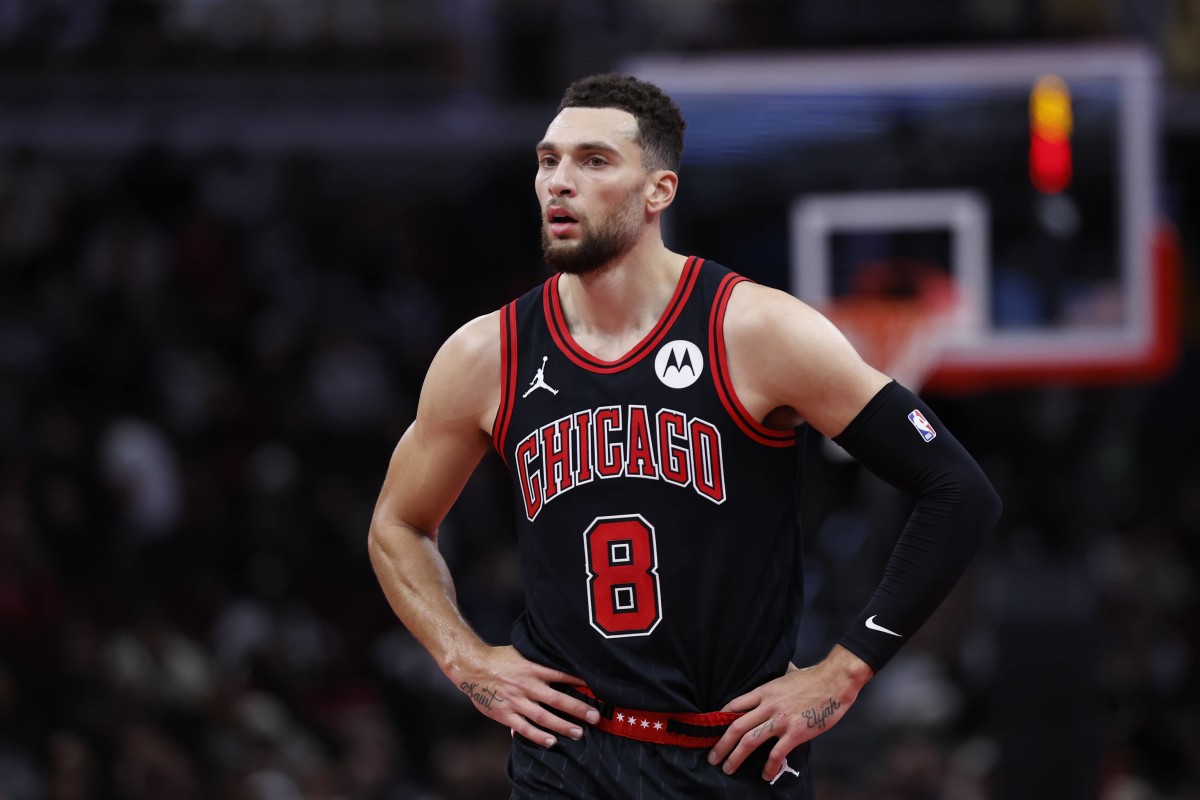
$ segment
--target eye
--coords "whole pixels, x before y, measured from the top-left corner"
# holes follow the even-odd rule
[[[553,168],[557,163],[557,159],[550,155],[544,155],[538,158],[539,167],[544,168]]]
[[[600,156],[594,155],[587,158],[584,162],[585,165],[591,167],[599,167],[607,164],[606,160]]]

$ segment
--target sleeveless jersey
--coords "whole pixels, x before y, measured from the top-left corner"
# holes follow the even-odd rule
[[[691,256],[659,323],[634,347],[617,361],[602,361],[583,350],[567,330],[554,277],[501,309],[502,397],[493,430],[494,445],[510,471],[515,497],[519,548],[527,606],[514,625],[512,644],[528,659],[580,676],[603,701],[629,707],[671,711],[716,711],[734,697],[784,673],[795,647],[802,593],[798,512],[799,463],[796,432],[769,429],[750,417],[732,390],[722,333],[725,310],[733,286],[746,279],[717,264]]]

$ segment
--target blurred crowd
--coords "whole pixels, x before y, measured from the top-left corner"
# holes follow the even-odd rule
[[[569,4],[545,0],[58,0],[3,0],[0,4],[0,68],[60,71],[204,69],[210,71],[271,68],[320,71],[385,67],[415,89],[454,90],[536,98],[555,93],[574,76],[601,68],[628,54],[644,52],[942,45],[1005,42],[1108,40],[1139,41],[1161,51],[1172,75],[1194,82],[1200,75],[1200,29],[1194,0],[956,0],[856,0],[839,4],[818,0],[573,0]]]
[[[462,223],[457,211],[388,195],[341,195],[314,164],[251,165],[226,152],[187,164],[147,151],[99,176],[26,152],[5,161],[0,179],[0,632],[0,796],[8,800],[86,797],[417,797],[430,786],[503,777],[503,754],[468,752],[477,721],[467,716],[466,739],[448,740],[469,711],[394,623],[365,559],[367,524],[391,449],[408,423],[427,362],[446,332],[516,279],[507,261],[488,264],[487,243],[438,252],[435,244]],[[489,483],[481,479],[482,499],[459,556],[482,574],[462,596],[486,633],[500,637],[520,600],[502,569],[512,541],[491,531]],[[537,275],[536,239],[531,235],[527,272]]]
[[[404,182],[406,165],[309,156],[263,159],[225,150],[187,158],[152,149],[103,164],[30,151],[11,154],[0,165],[0,797],[4,800],[378,800],[504,797],[508,733],[475,712],[392,616],[370,570],[365,545],[369,517],[392,447],[410,420],[427,361],[452,328],[503,303],[543,277],[537,239],[523,164],[482,167],[450,194]],[[1197,690],[1200,469],[1178,456],[1200,446],[1195,412],[1200,365],[1192,343],[1179,372],[1156,384],[1086,390],[1067,386],[930,399],[945,421],[976,454],[1006,500],[1006,517],[958,590],[921,635],[872,683],[852,716],[817,742],[816,776],[823,800],[1104,797],[1108,800],[1200,799],[1200,694]],[[869,595],[904,509],[904,499],[811,441],[807,461],[807,615],[796,661],[820,658]],[[442,543],[465,614],[488,641],[503,642],[521,601],[506,480],[490,457],[443,528]]]
[[[506,797],[507,731],[478,715],[391,615],[366,558],[368,520],[393,446],[411,419],[426,366],[445,336],[472,317],[493,310],[543,278],[527,156],[476,152],[468,163],[426,155],[167,150],[48,152],[33,145],[0,151],[0,800],[450,800]],[[1194,130],[1175,128],[1167,143],[1161,201],[1181,233],[1186,273],[1182,362],[1174,374],[1140,385],[1083,388],[1059,385],[927,398],[980,461],[1005,500],[1005,517],[950,600],[865,692],[852,714],[813,747],[820,800],[1200,800],[1200,464],[1200,299],[1200,163]],[[24,110],[49,91],[70,108],[76,87],[53,76],[114,69],[144,75],[177,69],[379,70],[391,83],[432,94],[457,87],[549,105],[567,80],[640,50],[861,45],[1119,37],[1152,43],[1176,80],[1200,76],[1200,16],[1191,0],[1115,3],[1056,0],[800,2],[741,0],[391,2],[378,0],[0,0],[0,67]],[[795,661],[819,659],[862,607],[885,561],[906,500],[809,437],[804,504],[807,607]],[[497,459],[488,457],[440,533],[465,615],[487,640],[501,644],[522,604],[508,486]],[[728,262],[728,266],[769,284],[782,266]],[[9,142],[37,138],[0,122]]]

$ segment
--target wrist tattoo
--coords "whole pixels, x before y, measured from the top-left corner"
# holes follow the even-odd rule
[[[828,704],[822,707],[815,707],[802,712],[803,717],[807,720],[807,726],[810,728],[818,728],[822,730],[826,728],[828,718],[842,705],[834,699],[830,698]]]
[[[496,691],[487,687],[478,688],[478,682],[468,683],[464,681],[460,685],[459,689],[466,694],[477,704],[482,707],[491,710],[495,703],[501,703],[505,700],[498,695]]]

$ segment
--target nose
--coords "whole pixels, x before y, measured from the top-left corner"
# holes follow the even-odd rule
[[[575,192],[572,177],[568,166],[567,159],[563,159],[556,166],[551,175],[547,184],[547,189],[552,197],[562,197],[573,196]]]

